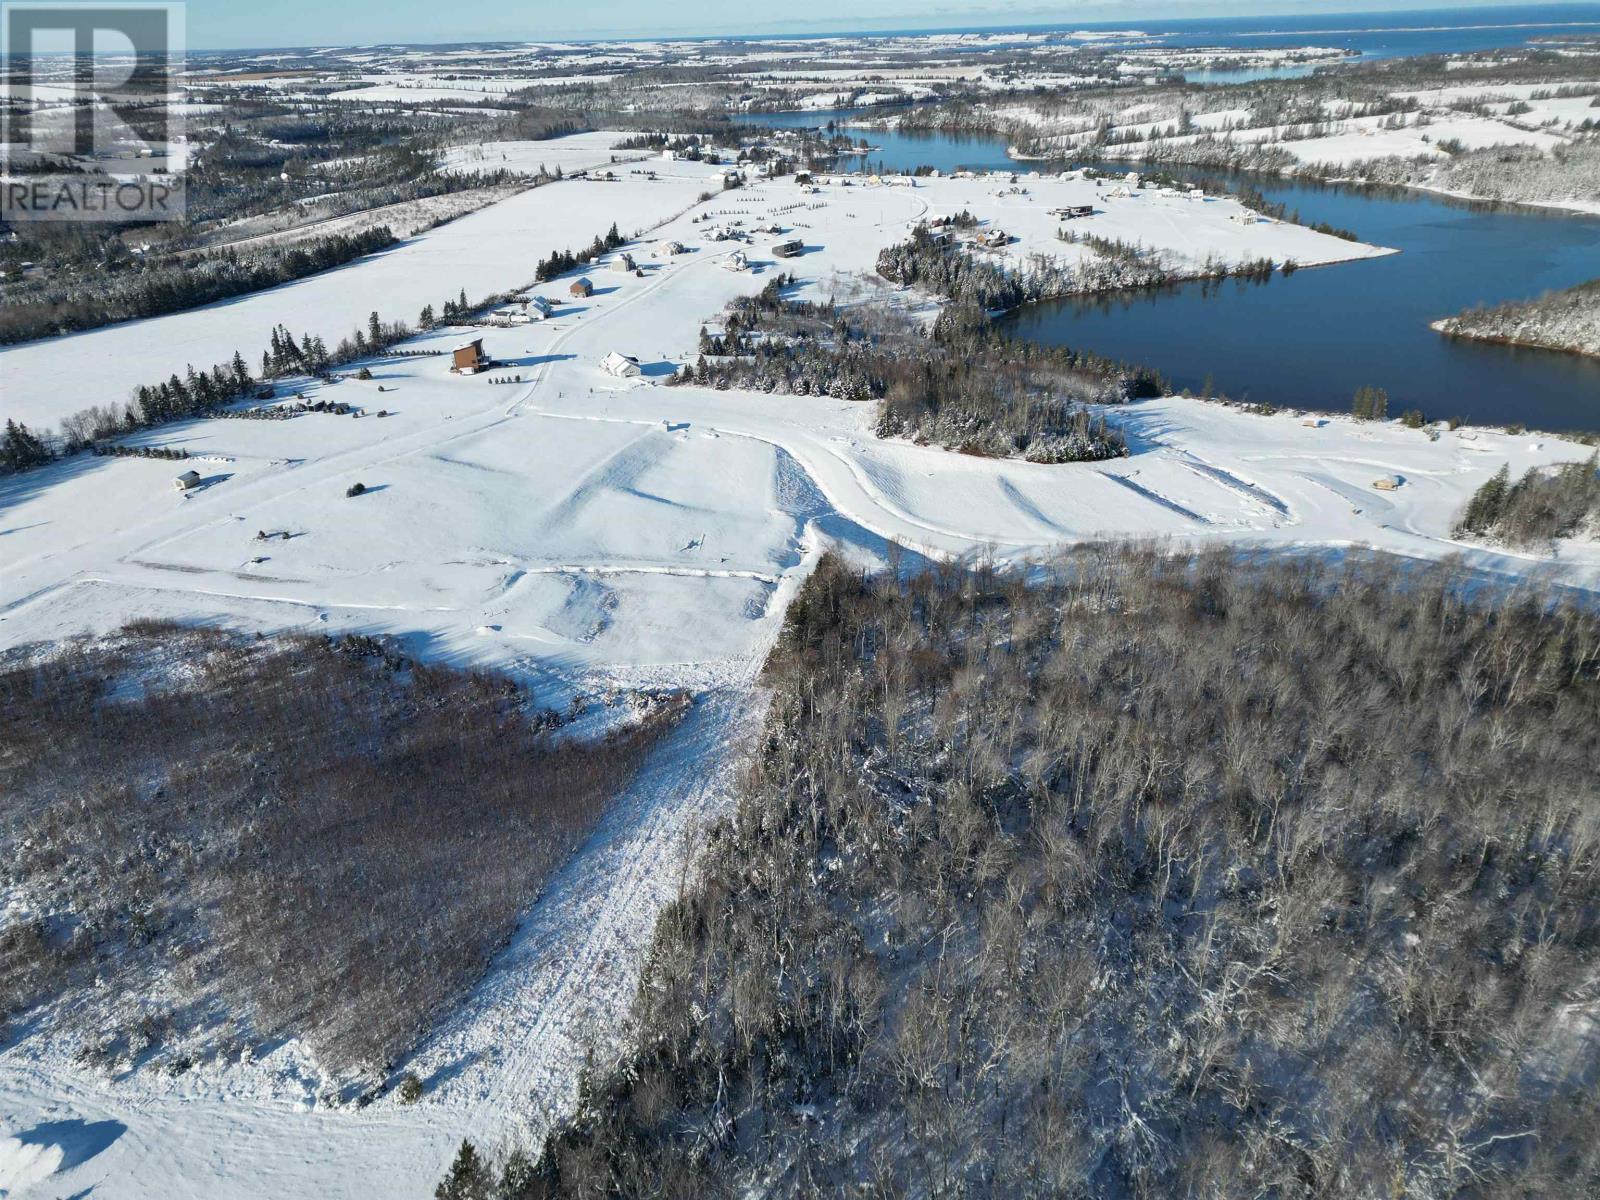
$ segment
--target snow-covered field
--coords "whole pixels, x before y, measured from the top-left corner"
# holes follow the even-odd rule
[[[1056,240],[1050,208],[1084,201],[1103,210],[1076,226],[1192,259],[1293,258],[1306,265],[1382,252],[1279,223],[1236,224],[1236,203],[1149,194],[1097,201],[1092,181],[1022,177],[1020,195],[1002,178],[924,180],[917,187],[761,182],[693,206],[711,169],[656,161],[663,179],[557,183],[519,196],[348,268],[225,305],[3,352],[4,413],[46,426],[83,405],[121,398],[129,386],[242,350],[251,357],[274,322],[337,337],[374,310],[408,318],[424,303],[522,285],[550,249],[582,246],[615,219],[625,232],[666,222],[633,250],[645,275],[591,267],[596,292],[540,324],[475,331],[504,366],[473,378],[450,374],[443,356],[373,360],[373,379],[306,387],[308,396],[356,404],[366,415],[198,421],[146,433],[145,441],[188,449],[205,485],[185,498],[171,487],[172,462],[82,456],[0,482],[0,648],[111,628],[139,615],[223,622],[241,629],[359,631],[404,637],[414,654],[489,665],[564,687],[671,682],[697,690],[696,709],[530,915],[474,996],[403,1063],[429,1085],[414,1108],[387,1097],[360,1111],[319,1105],[316,1066],[291,1042],[250,1063],[204,1066],[180,1078],[103,1079],[72,1066],[64,1049],[29,1038],[0,1050],[0,1188],[35,1197],[427,1197],[463,1134],[495,1144],[534,1133],[568,1102],[585,1045],[616,1035],[656,910],[678,884],[684,834],[723,805],[739,732],[760,717],[753,677],[791,593],[824,543],[881,562],[887,537],[933,557],[985,552],[1020,561],[1075,539],[1134,535],[1324,551],[1361,542],[1428,558],[1459,550],[1482,569],[1520,573],[1535,560],[1451,545],[1452,516],[1493,470],[1580,458],[1587,449],[1549,438],[1478,431],[1464,435],[1284,414],[1268,417],[1175,397],[1114,410],[1136,452],[1112,463],[1054,466],[974,458],[873,437],[870,406],[816,398],[661,386],[674,364],[694,357],[697,329],[778,269],[765,244],[707,241],[708,223],[777,221],[808,249],[785,264],[812,297],[849,294],[876,254],[928,213],[969,210],[1018,236],[1008,255],[1087,253]],[[1572,548],[1557,566],[1572,582],[1600,587],[1600,547]],[[641,376],[618,379],[598,367],[611,350],[639,358]],[[469,331],[454,328],[418,340],[411,349],[448,349]],[[739,247],[762,269],[757,275],[723,269]],[[651,252],[668,237],[689,248],[675,257]],[[910,299],[866,284],[873,303]],[[565,297],[564,281],[535,290]]]

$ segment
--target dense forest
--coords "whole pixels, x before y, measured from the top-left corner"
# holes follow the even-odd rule
[[[439,1197],[1003,1196],[1008,1197],[1514,1197],[1594,1194],[1600,1187],[1600,1029],[1594,960],[1600,932],[1600,613],[1560,595],[1489,589],[1450,563],[1426,567],[1365,554],[1242,559],[1230,549],[1171,557],[1152,547],[1098,546],[1027,573],[955,566],[870,576],[834,557],[822,562],[795,602],[767,670],[771,715],[734,813],[706,835],[693,883],[661,916],[635,1004],[629,1048],[584,1075],[575,1113],[535,1154],[515,1154],[497,1170],[466,1145]]]
[[[0,672],[0,795],[0,886],[18,915],[0,927],[0,1027],[15,1035],[43,1027],[78,1043],[81,1062],[115,1072],[151,1065],[179,1074],[200,1057],[246,1053],[266,1039],[301,1036],[331,1070],[374,1085],[435,1014],[481,974],[531,896],[585,834],[684,707],[681,697],[640,697],[638,716],[597,741],[550,737],[563,719],[507,677],[422,664],[367,636],[242,639],[213,630],[142,622],[108,641],[64,645],[38,659],[14,655]]]
[[[878,402],[877,435],[906,438],[966,453],[1052,463],[1101,460],[1126,455],[1127,446],[1116,426],[1086,407],[1158,393],[1154,376],[1089,354],[1003,337],[982,311],[963,303],[946,306],[931,327],[922,326],[896,310],[866,305],[838,308],[830,303],[798,302],[782,298],[790,277],[779,275],[756,296],[737,299],[727,308],[720,333],[702,331],[699,360],[674,378],[674,383]]]
[[[1533,300],[1478,307],[1441,321],[1434,327],[1449,335],[1519,345],[1526,345],[1600,356],[1600,280],[1594,280],[1565,290],[1549,292]]]

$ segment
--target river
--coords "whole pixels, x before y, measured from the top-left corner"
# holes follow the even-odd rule
[[[1060,301],[1032,305],[1004,319],[1008,330],[1040,342],[1075,346],[1160,370],[1175,388],[1199,391],[1207,385],[1231,397],[1325,411],[1347,411],[1354,390],[1367,384],[1388,390],[1391,414],[1418,407],[1428,416],[1555,430],[1600,430],[1600,359],[1451,339],[1432,331],[1429,322],[1475,305],[1530,298],[1600,276],[1600,219],[1541,209],[1461,203],[1416,192],[1316,184],[1263,175],[1203,170],[1192,173],[1255,187],[1309,222],[1326,221],[1401,254],[1275,276],[1265,284],[1194,284],[1085,301]],[[845,130],[870,141],[872,153],[841,160],[842,169],[1033,169],[1008,157],[1002,140],[989,137]],[[751,120],[772,124],[815,126],[858,117],[862,110],[765,115]]]

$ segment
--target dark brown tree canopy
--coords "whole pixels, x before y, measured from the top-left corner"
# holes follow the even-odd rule
[[[949,567],[898,581],[825,560],[797,600],[767,674],[775,693],[766,739],[735,814],[708,837],[695,887],[663,916],[636,1007],[638,1036],[621,1062],[585,1078],[578,1113],[536,1159],[512,1162],[513,1195],[714,1197],[751,1195],[1252,1197],[1581,1195],[1600,1189],[1600,992],[1600,618],[1557,596],[1495,590],[1456,571],[1371,557],[1241,560],[1233,550],[1171,558],[1145,548],[1077,552],[1034,577]]]

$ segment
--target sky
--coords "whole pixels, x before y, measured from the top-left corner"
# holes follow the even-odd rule
[[[774,0],[501,0],[445,5],[434,0],[281,0],[187,0],[187,43],[191,50],[382,43],[434,43],[790,33],[1041,25],[1112,22],[1137,28],[1139,21],[1192,17],[1241,17],[1405,10],[1458,11],[1492,4],[1498,7],[1531,6],[1536,0],[1379,0],[1060,0],[1055,4],[1029,0]]]

